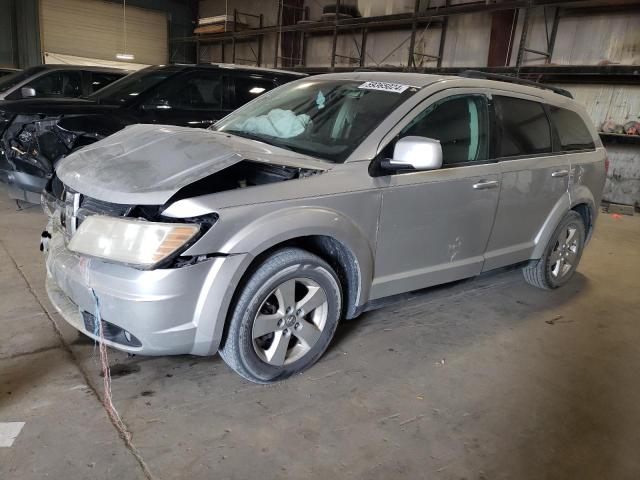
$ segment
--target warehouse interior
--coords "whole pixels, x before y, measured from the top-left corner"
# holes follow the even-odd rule
[[[257,385],[233,373],[218,355],[145,356],[104,348],[69,324],[52,303],[45,284],[50,267],[41,253],[48,221],[40,205],[12,198],[0,189],[0,473],[1,479],[209,479],[423,478],[428,479],[633,479],[640,470],[640,387],[635,381],[640,364],[640,248],[640,2],[629,0],[399,0],[0,0],[0,70],[21,70],[44,64],[119,69],[129,76],[155,65],[222,64],[308,74],[308,81],[321,74],[395,74],[470,75],[495,74],[568,91],[586,111],[606,152],[607,169],[594,228],[574,276],[561,288],[543,291],[527,285],[518,265],[381,299],[355,319],[341,321],[329,348],[313,367],[274,384]]]

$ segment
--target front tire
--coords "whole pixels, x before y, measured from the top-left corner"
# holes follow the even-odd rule
[[[229,366],[244,378],[257,383],[270,383],[281,380],[307,369],[319,359],[328,346],[335,332],[342,310],[342,292],[338,278],[333,269],[320,257],[299,248],[285,248],[275,252],[260,265],[251,275],[237,298],[219,354]]]
[[[552,235],[542,258],[523,268],[524,279],[530,284],[541,289],[555,289],[567,283],[574,274],[580,260],[584,246],[586,236],[584,223],[580,214],[574,211],[570,211],[564,217]]]

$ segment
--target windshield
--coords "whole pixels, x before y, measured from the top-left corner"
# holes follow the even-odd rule
[[[169,69],[158,69],[153,67],[149,67],[124,77],[88,96],[86,98],[97,101],[102,104],[119,105],[126,104],[135,99],[140,94],[164,80],[174,72]]]
[[[0,78],[0,92],[7,90],[24,81],[28,79],[28,78],[42,70],[42,67],[37,67],[31,68],[18,72]]]
[[[229,115],[215,125],[215,130],[253,139],[308,155],[335,162],[343,162],[376,126],[418,89],[405,85],[382,82],[369,82],[345,80],[315,80],[311,79],[292,83],[268,93]]]

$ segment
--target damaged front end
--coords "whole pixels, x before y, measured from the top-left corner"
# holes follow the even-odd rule
[[[161,213],[164,207],[156,205],[117,204],[96,199],[79,193],[65,186],[55,175],[42,192],[41,201],[43,209],[49,220],[46,230],[42,234],[40,250],[47,253],[49,241],[55,236],[60,236],[65,246],[74,252],[105,261],[111,261],[142,270],[165,268],[177,268],[205,260],[208,256],[200,258],[180,257],[180,253],[190,246],[216,223],[218,216],[214,213],[197,218],[176,220],[164,218]],[[185,237],[183,243],[177,243],[181,238],[172,237],[164,246],[166,255],[155,257],[150,255],[150,261],[140,262],[133,258],[117,258],[112,251],[105,255],[104,249],[113,250],[113,239],[107,238],[127,235],[131,236],[133,230],[137,225],[147,229],[160,225],[166,227],[167,223],[179,230],[181,225],[195,226],[192,234]],[[89,251],[78,245],[82,238],[88,238],[95,243],[112,242],[101,250]],[[138,246],[142,253],[147,253],[152,248],[148,243]],[[80,227],[89,219],[92,225],[87,226],[80,234],[76,235]],[[151,238],[157,232],[151,232]]]
[[[59,118],[44,117],[37,115],[16,115],[10,125],[1,133],[1,149],[0,180],[8,185],[10,195],[14,198],[35,203],[39,202],[40,193],[50,178],[57,162],[71,151],[75,140],[75,134],[65,130],[58,125]]]
[[[217,223],[219,214],[213,209],[193,217],[194,213],[177,217],[163,214],[169,207],[180,200],[205,196],[238,189],[247,189],[307,178],[323,173],[326,162],[275,152],[266,146],[251,147],[254,142],[215,132],[178,127],[134,125],[65,158],[42,194],[43,209],[51,217],[49,235],[56,229],[62,233],[69,248],[87,256],[144,270],[192,265],[207,258],[191,258],[180,255]],[[131,235],[128,248],[114,242],[124,234]],[[156,244],[148,238],[169,237],[166,244]],[[130,251],[139,250],[137,258],[124,251]],[[152,255],[153,247],[159,250]]]
[[[208,232],[214,233],[225,218],[213,208],[197,216],[185,215],[178,218],[164,215],[167,209],[183,199],[220,194],[232,190],[260,191],[288,181],[303,181],[324,171],[324,162],[283,154],[265,146],[250,148],[252,143],[209,131],[145,125],[133,126],[66,157],[59,165],[42,195],[42,205],[50,220],[43,236],[47,273],[46,287],[51,302],[66,321],[78,330],[97,340],[96,318],[101,319],[105,344],[130,353],[149,355],[181,354],[210,355],[217,351],[222,337],[224,319],[236,285],[252,257],[249,253],[204,252],[195,256],[184,255]],[[99,303],[100,317],[94,314]]]

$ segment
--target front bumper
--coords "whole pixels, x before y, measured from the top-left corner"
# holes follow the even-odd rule
[[[0,182],[6,184],[6,188],[10,197],[14,199],[21,200],[36,204],[40,203],[40,196],[42,191],[45,187],[48,179],[23,172],[12,170],[0,169]]]
[[[90,337],[98,340],[93,328],[87,325],[86,318],[95,313],[97,296],[100,316],[110,331],[121,329],[140,342],[104,340],[110,346],[131,353],[147,355],[187,354],[200,355],[211,355],[218,349],[229,304],[244,265],[250,260],[248,255],[236,255],[213,258],[193,265],[180,268],[143,271],[121,265],[86,258],[67,249],[62,232],[53,233],[46,255],[47,279],[46,285],[49,298],[56,309],[68,323]]]

